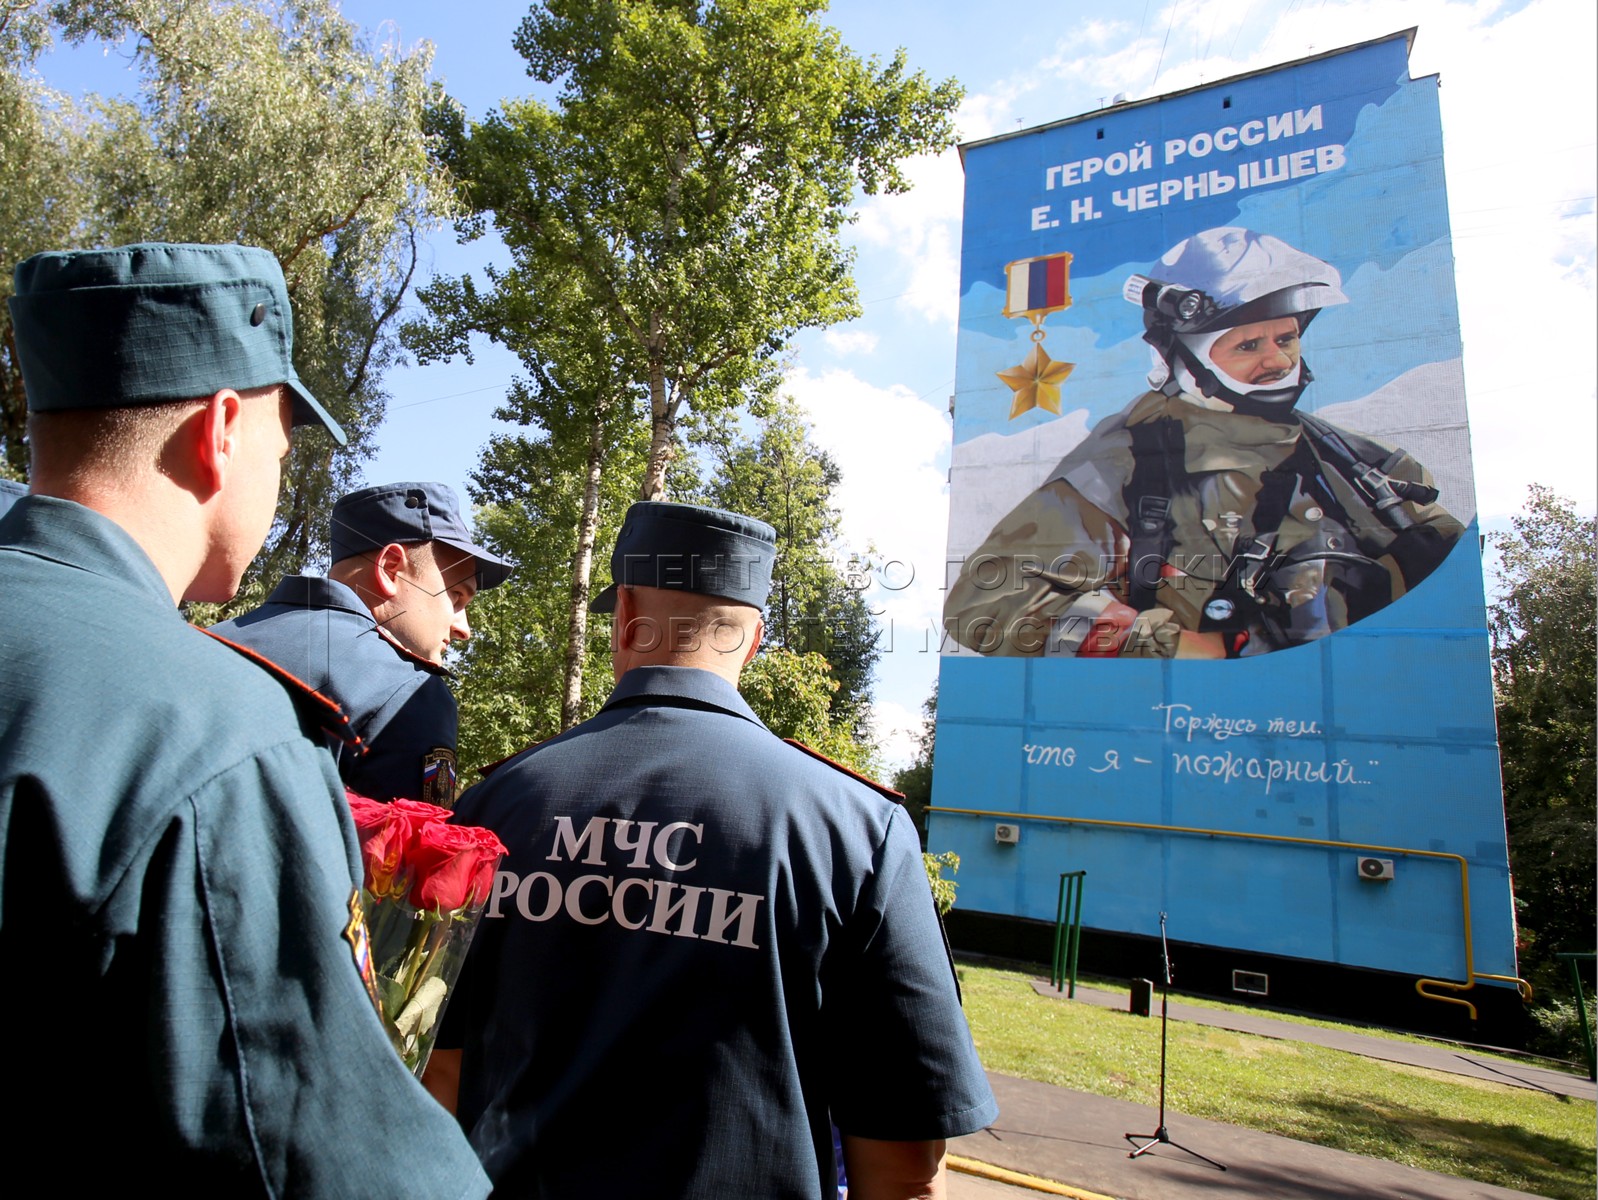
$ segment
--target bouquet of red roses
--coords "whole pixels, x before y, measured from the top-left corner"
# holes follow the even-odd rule
[[[450,824],[450,810],[405,799],[384,803],[347,791],[364,863],[363,900],[370,948],[363,977],[394,1045],[408,1067],[420,1076],[436,1038],[439,1022],[493,884],[496,868],[506,849],[487,828]]]

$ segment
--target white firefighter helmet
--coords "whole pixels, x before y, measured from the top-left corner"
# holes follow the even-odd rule
[[[1149,276],[1132,275],[1125,284],[1124,297],[1143,308],[1147,328],[1163,327],[1173,333],[1200,333],[1287,315],[1310,314],[1326,306],[1347,302],[1337,268],[1270,235],[1239,227],[1217,227],[1197,233],[1172,247]]]
[[[1182,390],[1224,400],[1236,408],[1264,412],[1292,407],[1311,376],[1296,363],[1288,376],[1258,386],[1234,380],[1217,370],[1208,350],[1224,330],[1290,316],[1297,319],[1300,334],[1321,307],[1347,302],[1337,268],[1270,235],[1239,227],[1218,227],[1199,232],[1173,246],[1148,275],[1135,274],[1127,280],[1122,295],[1143,310],[1145,337],[1155,356],[1150,385],[1171,392]]]

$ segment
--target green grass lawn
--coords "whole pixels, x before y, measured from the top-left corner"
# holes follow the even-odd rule
[[[1287,1137],[1563,1200],[1593,1200],[1595,1193],[1595,1106],[1588,1102],[1391,1063],[1308,1044],[1271,1039],[1171,1020],[1168,1029],[1167,1111],[1263,1130]],[[1160,1043],[1158,1022],[1121,1012],[1039,996],[1031,988],[1034,973],[963,964],[959,969],[968,1019],[984,1065],[992,1071],[1148,1105],[1158,1105]]]

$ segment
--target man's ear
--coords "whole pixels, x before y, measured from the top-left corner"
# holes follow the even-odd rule
[[[742,665],[747,665],[753,658],[762,642],[764,631],[764,625],[763,618],[757,618],[749,640],[749,644],[744,656]]]
[[[618,586],[612,616],[612,639],[613,649],[625,648],[630,641],[631,627],[635,613],[634,597],[630,588]]]
[[[243,403],[238,393],[231,389],[222,389],[210,397],[196,415],[191,428],[196,459],[198,481],[207,491],[207,497],[221,491],[227,480],[231,465],[237,460],[242,433]]]
[[[408,556],[403,545],[390,542],[378,550],[372,559],[369,577],[372,590],[382,599],[392,599],[397,595],[399,576],[408,568]]]

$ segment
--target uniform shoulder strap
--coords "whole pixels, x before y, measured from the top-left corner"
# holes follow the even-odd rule
[[[872,789],[896,803],[904,803],[905,795],[879,782],[861,774],[815,749],[793,738],[782,738],[783,741],[810,756]]]
[[[1132,471],[1122,494],[1127,510],[1129,545],[1127,569],[1127,603],[1136,610],[1145,611],[1155,605],[1161,569],[1169,558],[1174,545],[1174,523],[1170,517],[1172,463],[1185,461],[1185,433],[1179,420],[1168,416],[1126,425],[1133,457]]]
[[[536,746],[542,744],[538,740],[495,761],[475,768],[480,778],[486,778],[499,768],[515,758]]]
[[[338,702],[313,687],[259,652],[199,626],[190,626],[199,632],[228,647],[272,675],[289,693],[304,724],[319,730],[358,755],[366,753],[368,748],[353,728],[349,717]]]

